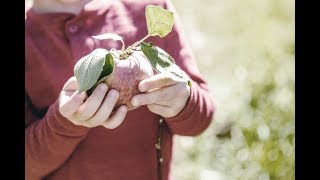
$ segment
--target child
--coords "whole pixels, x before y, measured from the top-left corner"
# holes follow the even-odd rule
[[[198,135],[206,129],[212,120],[214,111],[213,101],[208,90],[206,81],[199,72],[190,50],[183,37],[180,25],[173,7],[169,0],[142,1],[122,0],[34,0],[33,5],[26,9],[25,32],[25,90],[26,94],[25,109],[25,179],[81,179],[140,180],[169,179],[172,150],[172,139],[174,134],[190,136]],[[97,48],[109,49],[113,48],[120,49],[121,44],[110,40],[96,40],[91,36],[106,33],[113,33],[122,36],[126,44],[132,44],[147,35],[147,29],[145,19],[145,7],[149,4],[157,5],[174,12],[175,18],[175,23],[172,31],[165,38],[153,37],[147,39],[166,51],[174,58],[176,62],[191,78],[192,87],[182,80],[173,79],[162,74],[158,74],[140,82],[139,89],[142,93],[133,97],[130,102],[138,108],[128,111],[126,106],[119,107],[114,115],[110,115],[119,96],[119,92],[110,88],[102,82],[89,97],[84,93],[78,93],[78,86],[77,81],[73,74],[73,68],[77,61]]]

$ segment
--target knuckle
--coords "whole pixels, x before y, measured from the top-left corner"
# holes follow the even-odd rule
[[[106,128],[110,129],[114,129],[118,127],[122,122],[124,120],[124,116],[122,115],[116,114],[114,115],[110,118],[107,119],[106,123],[104,123]]]
[[[82,124],[78,121],[73,121],[69,120],[74,124],[79,126],[80,125]]]
[[[87,122],[87,123],[82,124],[82,126],[84,126],[90,128],[95,127],[95,125],[93,125]]]
[[[102,118],[98,120],[96,124],[98,125],[102,125],[103,123],[107,121],[107,120],[108,119]]]
[[[166,91],[162,91],[160,94],[160,98],[159,96],[160,100],[164,100],[168,98],[168,93]]]
[[[154,105],[150,104],[151,105],[147,105],[148,108],[151,112],[156,113],[156,110]]]
[[[88,119],[90,120],[85,121],[85,123],[84,123],[86,126],[91,128],[92,127],[98,126],[97,125],[94,121],[93,123],[93,119]]]
[[[176,115],[176,109],[172,108],[171,108],[168,113],[170,117],[172,117]]]
[[[92,118],[87,121],[86,122],[90,125],[94,125],[95,126],[100,124],[99,120],[95,118]]]
[[[179,83],[176,89],[176,92],[181,96],[185,96],[189,95],[189,92],[187,88],[187,84],[184,82],[180,82],[182,83]]]
[[[150,95],[142,96],[140,97],[138,101],[140,105],[141,104],[150,104],[151,103],[154,98],[155,100],[156,96],[151,94]]]
[[[91,117],[87,114],[84,115],[83,114],[81,119],[86,120],[87,120]]]
[[[164,76],[161,82],[163,86],[167,86],[170,82],[171,81],[171,77],[167,75],[165,76]]]
[[[187,83],[183,81],[182,81],[178,83],[177,88],[181,89],[185,89],[185,88],[187,85]]]
[[[77,111],[77,113],[75,115],[76,118],[80,121],[84,121],[90,118],[90,115],[89,114],[84,112],[83,110],[81,110]]]

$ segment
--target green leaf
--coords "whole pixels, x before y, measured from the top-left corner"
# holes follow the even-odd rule
[[[161,38],[165,36],[172,31],[172,29],[174,21],[174,17],[173,12],[170,11],[162,8],[159,6],[152,5],[148,5],[147,7],[146,5],[146,9],[145,13],[147,26],[149,36],[154,36],[159,35]]]
[[[113,72],[114,64],[114,60],[112,55],[109,51],[108,55],[107,53],[105,57],[105,62],[103,68],[103,69],[100,75],[99,80],[104,77],[108,76],[109,75]]]
[[[177,64],[176,66],[175,60],[166,52],[162,49],[150,43],[141,42],[140,47],[141,45],[141,49],[144,54],[148,59],[154,70],[158,72],[159,73],[172,75],[174,79],[175,78],[179,78],[183,79],[187,81],[189,86],[191,86],[191,82],[189,76],[182,70],[180,68]]]
[[[104,62],[103,70],[102,70],[97,82],[95,84],[92,88],[87,91],[88,96],[90,96],[98,84],[102,83],[105,79],[106,80],[109,75],[113,72],[114,66],[114,60],[112,54],[109,52],[105,57],[105,64]]]
[[[98,48],[93,51],[89,54],[83,57],[78,61],[74,67],[74,74],[77,80],[79,87],[79,92],[87,91],[89,89],[93,87],[98,80],[103,69],[105,63],[106,55],[108,52],[107,50]]]
[[[149,60],[153,67],[155,67],[157,63],[158,64],[162,67],[164,68],[168,68],[170,65],[175,64],[175,60],[166,52],[162,49],[150,43],[141,42],[141,49],[146,56]]]

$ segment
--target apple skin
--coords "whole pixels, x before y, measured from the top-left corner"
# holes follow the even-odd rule
[[[154,72],[150,63],[145,55],[140,51],[134,51],[128,58],[120,60],[119,58],[114,58],[114,67],[113,71],[107,78],[104,82],[108,85],[109,89],[116,89],[119,93],[119,98],[116,104],[114,109],[118,108],[121,105],[126,105],[129,111],[137,108],[132,105],[130,101],[133,96],[139,93],[138,85],[141,81],[154,75]]]

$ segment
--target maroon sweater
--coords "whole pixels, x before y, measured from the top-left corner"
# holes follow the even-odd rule
[[[80,58],[97,48],[121,48],[121,43],[110,40],[97,41],[90,36],[108,32],[117,34],[122,36],[127,46],[144,37],[147,33],[145,18],[145,5],[150,4],[155,4],[174,11],[170,2],[164,0],[142,1],[113,1],[93,0],[85,6],[79,15],[67,13],[53,13],[37,14],[26,8],[25,33],[25,91],[26,95],[25,112],[25,176],[27,180],[44,179],[54,179],[61,180],[66,179],[79,180],[83,179],[98,180],[157,180],[157,157],[155,145],[157,141],[159,116],[151,112],[144,106],[128,112],[126,118],[122,124],[115,129],[107,129],[103,127],[88,128],[81,126],[74,125],[59,113],[57,99],[64,84],[73,74],[74,65]],[[214,110],[213,101],[208,91],[206,82],[198,70],[190,50],[182,36],[181,27],[175,13],[175,24],[173,30],[165,38],[153,37],[148,39],[172,55],[180,67],[192,77],[191,95],[184,109],[175,117],[164,119],[164,125],[162,129],[162,177],[166,180],[170,178],[170,165],[172,153],[172,139],[174,134],[190,136],[198,135],[206,129],[212,120]]]

